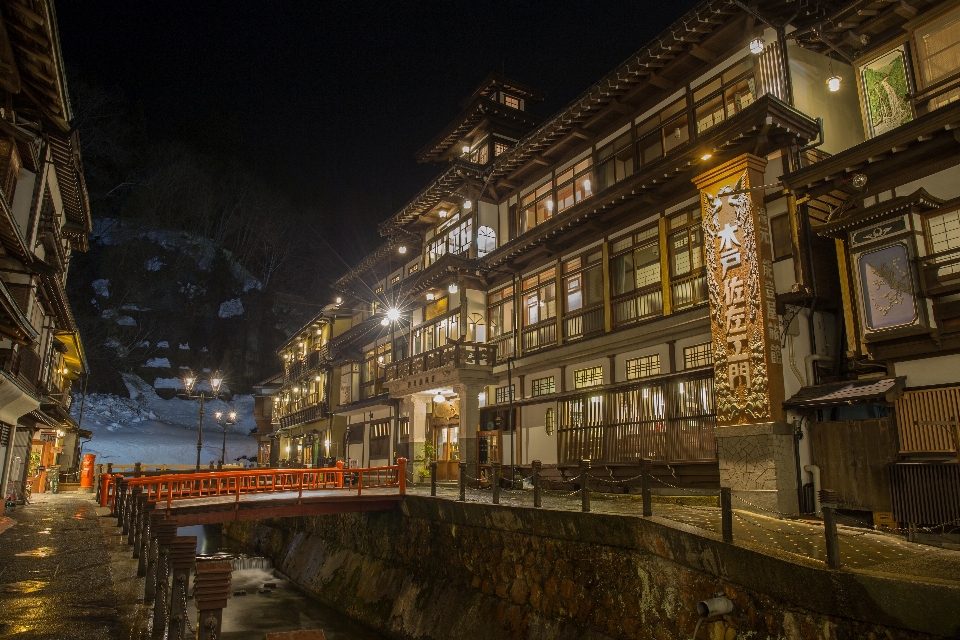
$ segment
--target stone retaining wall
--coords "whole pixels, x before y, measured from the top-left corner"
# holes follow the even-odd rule
[[[735,602],[734,614],[705,623],[698,635],[701,640],[764,639],[922,638],[960,636],[960,590],[954,585],[911,581],[852,571],[830,571],[820,562],[739,543],[729,546],[712,534],[666,520],[492,506],[408,496],[397,511],[231,523],[225,526],[226,533],[272,558],[277,568],[319,599],[394,638],[497,640],[508,638],[546,640],[668,639],[689,638],[697,621],[696,602],[722,592]]]

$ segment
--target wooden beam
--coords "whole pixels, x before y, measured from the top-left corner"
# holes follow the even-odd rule
[[[569,133],[572,136],[578,137],[584,140],[591,140],[594,136],[590,133],[578,127],[573,127]]]
[[[634,112],[634,109],[623,103],[615,99],[610,102],[609,108],[622,114],[630,114]]]
[[[713,62],[718,57],[708,50],[696,43],[691,46],[690,52],[693,56],[705,62]]]
[[[657,87],[661,89],[671,89],[677,84],[656,74],[652,74],[648,77],[647,81]]]
[[[908,20],[914,18],[917,14],[917,9],[913,6],[909,4],[904,0],[901,0],[895,5],[894,12]]]

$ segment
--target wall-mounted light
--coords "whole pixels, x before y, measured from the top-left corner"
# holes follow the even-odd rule
[[[446,400],[445,396],[442,395],[444,394],[439,393],[438,394],[434,396],[433,401],[435,404],[440,404],[445,402]]]
[[[455,283],[451,283],[448,287],[449,294],[450,293],[457,293],[458,289],[457,285]]]
[[[758,37],[750,41],[749,46],[750,52],[754,54],[759,54],[763,52],[764,48],[764,41],[762,37]]]
[[[398,247],[398,251],[400,254],[404,254],[408,251],[407,250],[406,246],[402,246]]]
[[[426,300],[429,301],[433,301],[436,299],[436,295],[432,292],[428,292],[426,295]]]
[[[342,297],[338,297],[340,296],[336,297],[335,302],[337,305],[342,304]]]
[[[439,212],[439,216],[442,220],[443,219],[447,217],[447,211],[443,210],[440,210]]]
[[[831,92],[835,92],[840,89],[841,81],[841,76],[832,76],[826,81],[829,89]]]
[[[315,381],[320,382],[322,379],[323,378],[319,375],[318,375],[316,376],[315,377]]]
[[[463,145],[461,151],[462,149],[463,154],[467,155],[470,151],[470,146],[468,145]]]
[[[706,153],[702,155],[700,159],[704,161],[709,160],[712,156],[712,154],[708,153]]]
[[[465,200],[463,204],[463,208],[468,210],[472,208],[472,201],[470,200]]]

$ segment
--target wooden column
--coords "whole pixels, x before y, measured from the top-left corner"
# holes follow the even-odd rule
[[[558,259],[555,272],[555,284],[557,300],[556,301],[557,306],[556,321],[557,345],[563,345],[563,328],[565,304],[565,292],[562,285],[563,282],[562,275],[563,262]]]
[[[666,316],[672,314],[672,296],[670,284],[670,269],[667,218],[661,217],[658,223],[660,258],[663,315]]]
[[[601,245],[602,251],[603,296],[604,312],[604,324],[605,332],[609,333],[612,329],[611,282],[610,270],[609,247],[608,243],[605,238]]]

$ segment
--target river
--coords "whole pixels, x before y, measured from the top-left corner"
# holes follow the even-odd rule
[[[178,536],[197,536],[197,553],[203,555],[228,555],[233,565],[232,588],[234,592],[244,590],[248,594],[231,597],[223,614],[223,640],[263,640],[267,632],[322,629],[328,640],[386,640],[385,636],[375,633],[307,595],[283,577],[276,574],[269,559],[250,557],[240,548],[238,543],[221,535],[220,525],[200,525],[178,529]],[[273,585],[264,593],[258,593],[267,584]]]

